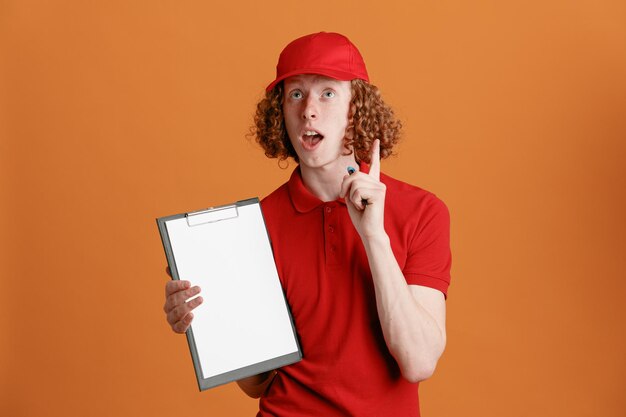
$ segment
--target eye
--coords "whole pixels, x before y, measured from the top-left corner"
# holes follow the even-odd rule
[[[289,97],[293,99],[301,99],[303,96],[302,92],[299,90],[295,90],[291,92],[290,91]]]
[[[325,90],[322,95],[326,98],[331,98],[335,96],[335,92],[331,90]]]

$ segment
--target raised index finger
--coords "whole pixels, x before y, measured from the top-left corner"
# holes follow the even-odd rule
[[[373,142],[372,149],[369,174],[369,175],[378,181],[380,178],[380,141],[381,140],[377,139]]]

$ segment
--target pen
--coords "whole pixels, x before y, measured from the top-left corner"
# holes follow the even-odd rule
[[[349,175],[355,174],[356,170],[354,167],[348,165],[347,170]],[[368,199],[361,198],[361,203],[365,208],[368,204],[369,206],[369,202]]]

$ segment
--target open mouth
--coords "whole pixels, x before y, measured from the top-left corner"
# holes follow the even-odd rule
[[[308,130],[303,133],[302,138],[303,147],[308,150],[314,149],[318,144],[318,143],[325,137],[318,132],[312,130]]]

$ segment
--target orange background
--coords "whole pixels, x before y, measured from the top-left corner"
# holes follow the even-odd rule
[[[448,302],[448,346],[434,377],[420,386],[424,416],[623,416],[626,412],[626,315],[624,310],[626,253],[626,4],[622,1],[442,1],[250,2],[164,1],[19,1],[0,1],[0,182],[1,186],[0,379],[0,416],[174,416],[252,416],[257,406],[232,384],[198,393],[185,339],[170,332],[162,313],[165,259],[154,218],[269,193],[286,179],[294,165],[282,170],[245,137],[255,105],[272,76],[279,51],[292,38],[319,30],[344,32],[360,47],[372,79],[405,123],[405,134],[397,156],[383,163],[385,172],[433,191],[447,203],[452,213],[453,279]]]

